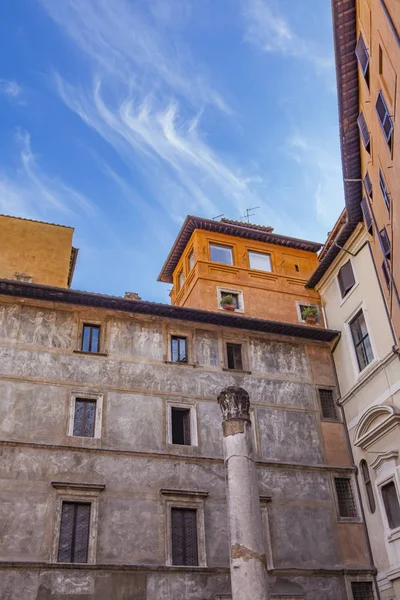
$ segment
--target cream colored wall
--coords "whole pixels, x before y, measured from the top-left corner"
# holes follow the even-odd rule
[[[369,237],[364,227],[361,223],[345,247],[356,257],[342,251],[317,288],[320,293],[326,316],[328,327],[341,331],[341,338],[333,353],[341,395],[340,402],[343,408],[353,452],[355,464],[359,467],[362,459],[367,461],[372,482],[376,504],[376,509],[373,515],[369,509],[363,478],[359,469],[358,477],[372,549],[374,562],[378,570],[377,579],[382,599],[392,598],[395,587],[389,579],[389,571],[394,568],[393,553],[389,538],[386,519],[379,489],[379,472],[372,466],[378,454],[396,450],[400,452],[400,435],[397,440],[397,447],[393,448],[393,436],[387,435],[380,438],[378,442],[367,448],[354,444],[355,432],[362,416],[371,406],[394,404],[400,408],[400,358],[393,350],[394,342],[382,295],[376,275],[368,243]],[[361,373],[359,372],[347,323],[359,309],[363,308],[374,351],[374,361]],[[343,302],[338,285],[337,276],[340,267],[350,258],[357,283]],[[393,474],[400,481],[399,466]]]

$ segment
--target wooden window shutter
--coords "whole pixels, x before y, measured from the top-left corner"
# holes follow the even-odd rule
[[[361,202],[361,207],[364,219],[365,224],[368,232],[372,234],[373,225],[373,221],[371,212],[368,203],[367,199],[364,197]]]
[[[364,116],[363,112],[361,112],[357,120],[358,125],[360,133],[365,148],[369,153],[370,145],[370,135],[367,123]]]
[[[356,56],[360,65],[361,70],[364,76],[366,75],[368,69],[369,63],[369,55],[365,43],[361,34],[360,35],[356,47]]]
[[[367,172],[364,178],[364,188],[366,191],[369,197],[372,198],[372,193],[373,189],[371,180],[368,172]]]
[[[338,277],[339,285],[341,291],[342,299],[346,295],[355,284],[355,280],[353,271],[350,259],[343,265],[339,271]]]
[[[194,509],[172,508],[171,513],[172,555],[172,565],[194,566],[198,566],[197,519],[197,511]]]
[[[183,419],[183,431],[184,445],[191,445],[191,438],[190,417],[190,410],[188,410],[184,412]]]
[[[88,558],[89,531],[90,523],[90,513],[91,507],[90,503],[63,502],[62,507],[58,556],[58,562],[86,563]]]
[[[386,229],[385,227],[379,232],[380,236],[381,246],[385,257],[390,258],[391,250],[391,246],[388,234]]]

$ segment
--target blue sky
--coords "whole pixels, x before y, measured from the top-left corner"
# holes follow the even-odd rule
[[[155,282],[162,264],[187,213],[211,218],[222,213],[228,218],[239,219],[247,207],[260,206],[252,220],[260,224],[271,225],[280,233],[323,242],[344,205],[340,159],[330,0],[111,0],[18,0],[0,3],[0,212],[75,226],[74,243],[80,250],[73,288],[119,295],[136,290],[144,299],[168,302],[168,285]]]

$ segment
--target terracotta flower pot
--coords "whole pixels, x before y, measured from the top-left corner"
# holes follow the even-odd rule
[[[306,323],[309,324],[315,325],[317,322],[316,317],[312,316],[309,316],[305,318]]]
[[[222,307],[224,310],[233,311],[237,308],[236,307],[234,304],[222,304]]]

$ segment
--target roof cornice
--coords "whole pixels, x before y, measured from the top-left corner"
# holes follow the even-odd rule
[[[317,327],[273,321],[216,312],[143,301],[131,300],[123,298],[43,285],[0,279],[0,295],[23,298],[30,298],[35,300],[62,303],[72,305],[91,307],[123,311],[134,314],[142,314],[211,325],[223,326],[233,328],[324,342],[332,342],[340,333],[336,331]]]

